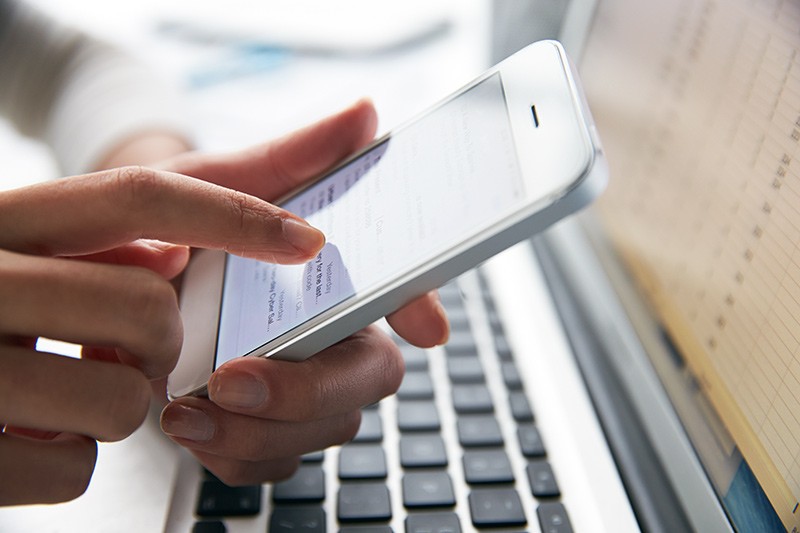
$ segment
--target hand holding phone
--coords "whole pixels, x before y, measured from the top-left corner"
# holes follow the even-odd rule
[[[252,484],[288,477],[296,466],[298,455],[351,440],[358,427],[361,408],[378,401],[396,390],[403,376],[403,359],[395,343],[379,328],[369,327],[301,362],[285,362],[276,358],[244,357],[232,361],[213,374],[208,385],[209,398],[183,397],[169,403],[161,414],[162,429],[175,441],[190,450],[206,468],[231,485]],[[193,154],[170,161],[169,169],[240,190],[262,198],[275,198],[332,166],[374,139],[377,116],[371,102],[362,100],[344,110],[285,136],[234,154]],[[387,321],[398,335],[414,345],[426,347],[443,343],[447,335],[447,321],[435,291],[426,294],[387,316]]]
[[[598,140],[572,70],[561,46],[553,42],[541,42],[520,51],[429,111],[378,140],[328,173],[278,202],[280,206],[304,218],[326,234],[327,244],[313,260],[303,265],[274,265],[208,251],[198,253],[186,273],[181,305],[185,323],[185,343],[178,366],[169,379],[169,394],[173,397],[203,393],[211,372],[226,362],[245,355],[301,360],[345,337],[511,245],[530,236],[588,203],[601,191],[605,178]]]

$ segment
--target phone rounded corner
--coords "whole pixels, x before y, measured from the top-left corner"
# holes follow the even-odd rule
[[[603,154],[602,149],[594,145],[588,162],[581,179],[577,180],[573,187],[567,194],[572,198],[575,205],[574,210],[577,211],[587,206],[600,197],[607,187],[609,178],[608,164],[606,159]]]
[[[177,377],[171,374],[167,377],[166,390],[166,394],[169,401],[173,401],[179,398],[194,396],[205,396],[207,393],[207,385],[210,374],[204,379],[199,378],[192,381],[183,380],[176,383]]]

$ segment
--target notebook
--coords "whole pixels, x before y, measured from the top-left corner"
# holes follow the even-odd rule
[[[162,470],[150,493],[135,494],[150,502],[124,524],[104,522],[99,529],[187,531],[545,531],[798,531],[800,527],[800,318],[800,265],[797,250],[800,215],[796,195],[800,147],[800,5],[792,1],[676,0],[646,3],[632,0],[497,2],[492,5],[493,56],[497,60],[537,38],[559,38],[576,59],[611,168],[611,186],[595,207],[500,255],[441,289],[454,328],[451,340],[444,346],[424,351],[400,343],[408,371],[398,394],[364,409],[361,429],[354,442],[305,457],[296,477],[281,483],[228,489],[184,453],[164,445],[153,428],[135,436],[160,452]]]

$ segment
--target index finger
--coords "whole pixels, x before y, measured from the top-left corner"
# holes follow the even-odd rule
[[[197,247],[222,249],[233,254],[279,263],[303,263],[314,257],[324,243],[324,235],[297,216],[253,196],[178,174],[138,167],[125,167],[17,189],[0,194],[0,247],[24,253],[43,255],[74,255],[98,252],[142,238],[154,239]]]

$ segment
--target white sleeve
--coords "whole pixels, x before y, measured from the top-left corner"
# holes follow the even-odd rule
[[[0,112],[9,118],[23,134],[39,138],[49,145],[64,174],[74,174],[88,171],[105,156],[110,149],[132,135],[152,130],[171,131],[186,137],[187,126],[184,113],[179,110],[178,91],[168,85],[150,70],[115,48],[47,17],[24,4],[11,0],[0,0]]]

